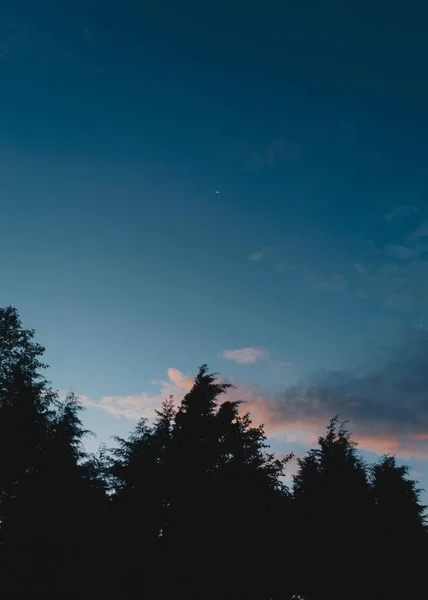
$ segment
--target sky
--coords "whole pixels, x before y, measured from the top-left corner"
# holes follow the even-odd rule
[[[233,397],[244,399],[256,422],[263,422],[275,452],[303,454],[337,412],[348,422],[367,460],[389,451],[412,466],[414,475],[428,490],[428,120],[428,9],[422,1],[269,1],[258,3],[195,1],[151,3],[130,0],[16,1],[0,5],[0,305],[14,305],[45,347],[51,382],[62,394],[74,389],[87,407],[83,421],[97,435],[87,443],[90,450],[114,434],[126,435],[141,415],[149,417],[170,392],[179,402],[203,362],[236,386]]]

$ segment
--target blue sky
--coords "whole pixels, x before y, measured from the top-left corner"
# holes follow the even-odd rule
[[[337,409],[350,420],[364,451],[395,449],[414,465],[422,481],[427,481],[428,386],[427,351],[428,304],[427,101],[428,12],[421,2],[324,2],[211,3],[167,1],[151,8],[137,2],[87,2],[15,2],[1,9],[0,50],[0,235],[1,304],[17,306],[26,325],[35,328],[47,351],[51,381],[59,390],[75,389],[87,402],[86,422],[102,439],[128,431],[136,414],[149,414],[165,392],[182,393],[201,362],[231,379],[267,424],[276,450],[302,449]]]

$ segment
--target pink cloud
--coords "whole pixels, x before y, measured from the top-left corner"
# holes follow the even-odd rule
[[[323,434],[330,418],[338,413],[345,419],[349,417],[349,428],[360,449],[380,454],[392,453],[402,457],[428,459],[428,427],[424,415],[417,419],[403,413],[403,405],[396,400],[396,405],[400,407],[399,412],[394,412],[394,387],[389,383],[385,390],[382,378],[371,376],[366,384],[363,380],[331,379],[331,383],[302,389],[293,388],[280,396],[266,394],[256,386],[238,385],[228,390],[220,400],[241,401],[240,414],[249,412],[254,426],[263,424],[268,437],[287,443],[297,443],[312,447],[316,445],[318,436]],[[165,398],[172,395],[178,404],[193,385],[194,378],[174,368],[168,368],[166,379],[153,382],[156,387],[154,393],[143,392],[139,394],[124,396],[107,396],[97,399],[80,396],[83,403],[118,417],[123,417],[134,420],[144,417],[151,419]],[[266,357],[265,351],[250,347],[236,350],[224,351],[224,357],[244,365]],[[407,396],[420,391],[401,386]],[[371,398],[378,398],[377,408],[371,403]]]
[[[152,382],[158,389],[157,393],[152,394],[145,392],[139,394],[124,396],[105,396],[97,400],[88,397],[83,395],[79,396],[84,405],[93,407],[106,412],[116,417],[123,417],[133,420],[137,420],[143,417],[150,419],[155,417],[155,411],[160,408],[164,399],[172,395],[179,402],[191,388],[194,382],[194,378],[183,375],[178,369],[170,368],[167,371],[167,380],[156,381]]]
[[[189,392],[192,387],[194,382],[194,378],[184,376],[178,369],[172,368],[168,368],[167,372],[170,383],[166,382],[163,382],[163,385],[166,386],[170,385],[175,386],[175,390],[171,391],[181,390],[179,391]]]
[[[246,347],[246,348],[230,350],[223,350],[220,355],[227,360],[233,361],[239,364],[252,364],[260,360],[266,359],[268,357],[267,352],[262,349],[257,348],[253,347]]]
[[[243,412],[249,411],[255,425],[263,424],[268,437],[278,439],[288,443],[298,443],[313,447],[317,442],[318,437],[324,434],[326,425],[331,416],[321,415],[306,416],[300,419],[292,417],[288,418],[283,415],[272,399],[254,396],[248,403],[243,405]],[[353,440],[357,442],[360,449],[379,454],[395,454],[404,458],[413,458],[428,459],[428,433],[415,434],[402,432],[394,432],[376,431],[376,427],[368,427],[361,423],[350,421],[349,426]]]

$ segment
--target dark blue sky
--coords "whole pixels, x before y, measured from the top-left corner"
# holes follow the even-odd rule
[[[428,451],[423,442],[428,426],[426,327],[428,323],[428,168],[428,9],[423,2],[230,2],[18,2],[0,8],[0,301],[17,306],[27,326],[34,326],[47,349],[53,384],[63,391],[71,385],[87,400],[87,422],[101,437],[130,428],[132,416],[149,413],[166,391],[183,392],[202,361],[234,380],[277,433],[278,425],[266,406],[278,406],[290,444],[306,443],[337,408],[348,417],[365,450],[393,450],[423,463]],[[326,387],[342,400],[307,402],[308,397],[323,397]],[[397,371],[392,358],[406,354]],[[382,382],[380,391],[371,387],[373,376]],[[287,448],[282,432],[275,446]],[[331,371],[341,371],[340,384]]]

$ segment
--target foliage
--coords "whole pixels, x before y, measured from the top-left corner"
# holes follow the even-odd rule
[[[282,481],[290,456],[280,459],[270,452],[263,426],[255,427],[239,401],[229,399],[230,386],[202,365],[192,388],[177,406],[171,396],[164,401],[153,421],[141,419],[127,438],[115,438],[115,448],[101,447],[95,455],[84,452],[83,438],[90,433],[82,427],[80,400],[72,393],[62,400],[42,375],[44,348],[34,341],[34,331],[24,329],[15,308],[0,309],[0,588],[5,597],[28,598],[40,592],[45,598],[145,598],[152,600],[171,598],[274,600],[297,597],[306,600],[392,599],[415,596],[422,585],[423,566],[428,554],[424,512],[416,482],[409,478],[409,470],[392,456],[383,456],[374,466],[364,463],[346,425],[334,417],[316,446],[299,459],[291,492]]]

